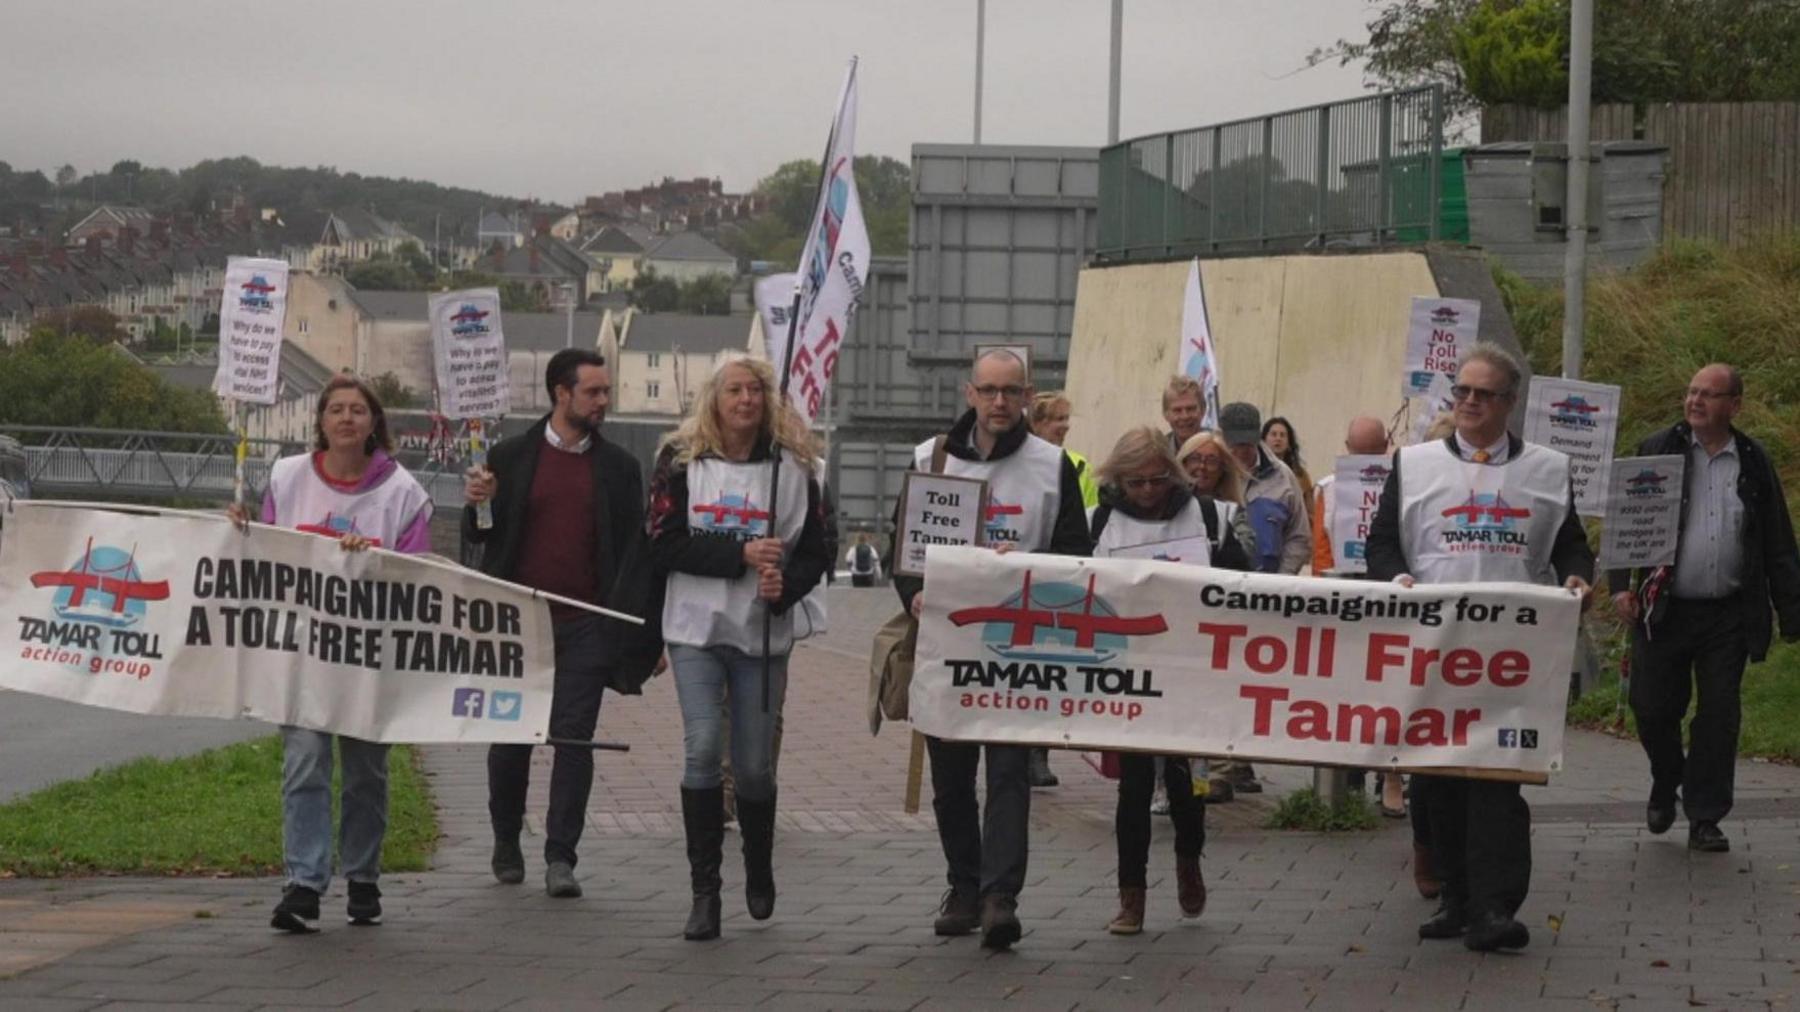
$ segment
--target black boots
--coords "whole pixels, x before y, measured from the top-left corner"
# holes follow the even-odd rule
[[[745,889],[747,909],[755,920],[766,920],[773,914],[776,892],[772,869],[772,854],[776,800],[773,795],[766,800],[754,801],[740,795],[737,799],[738,814],[746,876]]]
[[[680,789],[693,896],[692,908],[684,929],[684,938],[691,941],[715,940],[720,934],[721,901],[720,897],[723,832],[723,790],[717,787],[708,789]]]

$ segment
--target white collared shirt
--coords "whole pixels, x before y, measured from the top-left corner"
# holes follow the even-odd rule
[[[1510,444],[1509,437],[1503,434],[1497,443],[1486,447],[1474,447],[1458,432],[1454,435],[1459,455],[1462,459],[1472,461],[1475,453],[1484,449],[1488,455],[1487,464],[1496,465],[1504,463],[1509,456]]]
[[[1730,596],[1740,589],[1742,576],[1744,507],[1737,491],[1740,463],[1735,439],[1730,439],[1717,454],[1709,454],[1699,439],[1691,439],[1686,461],[1686,484],[1688,503],[1679,542],[1672,589],[1678,598],[1715,599]]]
[[[584,434],[581,439],[572,445],[565,443],[550,423],[545,424],[545,440],[551,447],[563,452],[574,454],[585,453],[591,445],[592,439],[592,432]]]

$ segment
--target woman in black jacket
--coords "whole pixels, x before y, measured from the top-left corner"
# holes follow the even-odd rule
[[[819,581],[833,560],[826,544],[820,485],[815,478],[816,444],[795,411],[781,398],[769,364],[741,356],[726,359],[702,387],[691,414],[663,444],[651,483],[649,513],[652,558],[667,578],[662,624],[684,723],[685,764],[681,792],[694,901],[683,935],[693,941],[719,936],[723,816],[722,763],[727,723],[746,873],[746,903],[753,918],[766,920],[773,912],[772,844],[776,801],[774,750],[793,639],[791,611]],[[780,493],[771,509],[771,485]],[[780,454],[778,478],[772,465]]]
[[[1147,426],[1125,432],[1099,471],[1102,484],[1099,504],[1090,520],[1096,558],[1121,555],[1247,571],[1252,565],[1212,498],[1194,495],[1164,436]],[[1151,802],[1160,764],[1175,830],[1178,902],[1185,917],[1199,917],[1207,897],[1199,863],[1204,842],[1204,807],[1193,791],[1189,758],[1122,752],[1116,816],[1120,910],[1107,928],[1116,935],[1140,934],[1145,916],[1148,853],[1151,835]]]

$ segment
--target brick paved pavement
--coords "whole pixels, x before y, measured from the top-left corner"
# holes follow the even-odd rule
[[[581,868],[585,900],[545,899],[533,825],[527,887],[499,887],[488,877],[482,751],[436,748],[428,757],[447,832],[433,872],[385,878],[387,926],[353,930],[335,920],[343,896],[328,895],[326,932],[303,939],[272,934],[265,920],[280,887],[273,880],[98,880],[0,883],[0,977],[0,1009],[352,1007],[410,1009],[653,1008],[759,1004],[782,1008],[1250,1008],[1787,1008],[1800,986],[1800,770],[1744,763],[1729,856],[1689,855],[1680,830],[1652,838],[1641,827],[1643,763],[1635,744],[1584,734],[1571,738],[1568,776],[1530,794],[1537,819],[1533,892],[1522,915],[1535,938],[1524,954],[1475,956],[1450,943],[1419,943],[1413,930],[1432,908],[1412,891],[1406,833],[1398,824],[1348,838],[1260,831],[1269,799],[1209,809],[1208,912],[1194,923],[1176,918],[1168,826],[1158,826],[1148,930],[1136,939],[1110,938],[1102,928],[1114,909],[1110,787],[1073,756],[1056,756],[1064,787],[1034,796],[1031,880],[1020,907],[1028,933],[1012,954],[983,953],[973,939],[937,940],[928,930],[944,872],[929,815],[900,812],[907,739],[896,732],[871,740],[863,722],[862,643],[893,600],[883,592],[834,591],[834,634],[797,654],[786,729],[776,918],[758,925],[743,912],[740,865],[727,861],[725,937],[713,943],[682,942],[687,880],[677,812],[678,720],[666,678],[639,700],[607,699],[602,735],[634,745],[629,756],[603,755]],[[1265,770],[1283,789],[1306,782],[1304,770]],[[539,760],[531,810],[541,818],[545,767]]]

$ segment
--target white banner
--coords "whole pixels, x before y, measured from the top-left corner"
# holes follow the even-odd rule
[[[439,414],[454,419],[502,417],[511,410],[507,358],[503,332],[500,294],[496,288],[483,288],[432,295],[428,307],[434,358]]]
[[[220,311],[220,337],[217,369],[212,389],[221,396],[235,401],[273,405],[278,396],[280,353],[289,283],[287,262],[270,259],[230,257],[225,273]]]
[[[1385,455],[1345,455],[1337,458],[1330,492],[1332,503],[1330,535],[1334,570],[1338,574],[1367,573],[1367,537],[1383,488],[1392,469],[1392,459]]]
[[[1680,524],[1680,507],[1684,481],[1685,457],[1678,455],[1620,458],[1611,465],[1599,562],[1602,569],[1645,568],[1675,563]]]
[[[1203,392],[1203,429],[1218,430],[1220,371],[1204,298],[1198,257],[1191,264],[1185,288],[1178,358],[1180,374],[1198,380]]]
[[[1011,742],[1364,767],[1465,768],[1498,771],[1505,778],[1538,779],[1561,768],[1565,709],[1579,614],[1579,598],[1562,589],[1519,584],[1398,585],[1232,572],[1167,563],[936,547],[930,549],[909,711],[918,731],[954,740]]]
[[[765,276],[755,282],[752,291],[764,334],[764,349],[778,373],[781,365],[780,355],[788,335],[789,322],[793,312],[793,299],[796,274],[790,272]]]
[[[257,524],[243,535],[222,519],[138,514],[20,502],[0,542],[0,669],[0,687],[136,713],[266,720],[387,742],[543,742],[548,725],[554,668],[548,609],[525,591],[504,587],[475,573],[378,550],[346,554],[335,540]]]
[[[846,73],[824,167],[824,177],[800,261],[801,298],[797,336],[789,367],[788,388],[795,405],[809,421],[816,420],[822,408],[839,358],[839,350],[860,300],[869,265],[870,247],[854,176],[854,142],[857,101],[855,59]],[[764,320],[769,358],[779,372],[786,359],[786,325],[771,333],[767,314]]]
[[[1545,376],[1535,376],[1531,381],[1523,430],[1523,440],[1560,451],[1570,458],[1577,512],[1584,516],[1600,517],[1606,514],[1606,481],[1612,462],[1619,418],[1620,387]]]
[[[1404,365],[1402,393],[1405,398],[1425,396],[1429,391],[1433,374],[1453,375],[1460,355],[1476,343],[1481,304],[1474,300],[1416,296],[1412,299],[1406,361]]]

